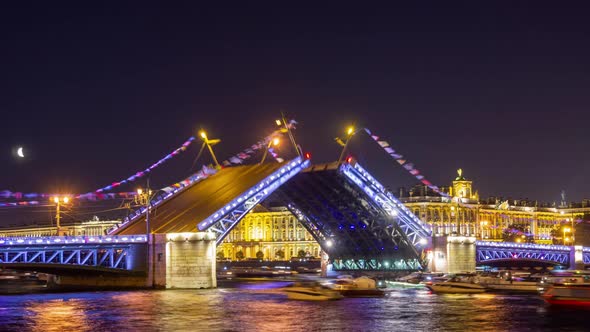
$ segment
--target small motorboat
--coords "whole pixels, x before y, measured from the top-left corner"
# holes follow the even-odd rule
[[[590,283],[566,283],[562,284],[554,284],[548,287],[542,296],[547,303],[555,306],[578,307],[583,307],[590,308]]]
[[[434,282],[431,284],[426,284],[426,287],[435,293],[444,293],[467,294],[482,293],[486,291],[485,287],[479,284],[475,283],[472,278],[463,279],[463,278],[454,277],[446,281],[440,282]]]
[[[361,277],[353,279],[339,279],[332,283],[327,286],[346,297],[383,297],[386,293],[381,289],[377,288],[377,284],[373,279],[366,277]]]
[[[318,284],[308,285],[310,286],[296,284],[288,288],[287,286],[281,290],[286,294],[289,299],[293,300],[314,301],[319,301],[338,300],[344,297],[340,293],[336,291],[322,286]]]

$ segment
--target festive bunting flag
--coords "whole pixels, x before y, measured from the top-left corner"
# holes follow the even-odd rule
[[[420,174],[420,171],[416,169],[412,163],[407,162],[407,160],[403,159],[403,155],[395,153],[394,149],[390,147],[390,145],[387,141],[383,140],[379,140],[379,136],[373,135],[369,129],[365,128],[365,130],[370,137],[383,148],[385,152],[395,159],[399,164],[418,180],[420,181],[434,191],[441,195],[445,197],[449,197],[448,193],[441,192],[437,186],[431,184],[424,176]]]

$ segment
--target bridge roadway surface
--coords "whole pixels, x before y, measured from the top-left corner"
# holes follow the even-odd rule
[[[281,167],[283,163],[267,163],[261,165],[235,166],[222,169],[206,179],[196,183],[170,198],[155,208],[150,210],[149,217],[151,232],[158,233],[197,232],[197,224],[217,211],[232,200],[248,190]],[[112,235],[123,235],[146,234],[145,214],[137,219],[117,229]]]

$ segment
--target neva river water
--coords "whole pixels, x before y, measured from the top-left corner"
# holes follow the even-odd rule
[[[233,288],[222,288],[211,290],[173,290],[151,291],[95,292],[15,295],[0,296],[0,330],[7,331],[234,331],[454,331],[587,331],[590,324],[589,312],[551,309],[537,296],[517,296],[486,294],[468,295],[436,295],[422,289],[393,290],[384,298],[351,298],[330,302],[309,302],[291,301],[272,288],[280,283],[249,284],[245,283]]]

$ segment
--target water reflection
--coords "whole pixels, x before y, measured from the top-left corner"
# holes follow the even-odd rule
[[[44,294],[9,296],[0,296],[0,330],[39,331],[159,331],[301,331],[315,330],[338,331],[447,331],[496,330],[531,331],[549,329],[564,331],[585,330],[585,312],[548,309],[540,298],[528,296],[508,296],[488,294],[464,295],[436,295],[420,289],[395,290],[383,298],[350,298],[332,302],[306,302],[290,301],[272,284],[244,284],[234,288],[207,290],[185,290]]]

